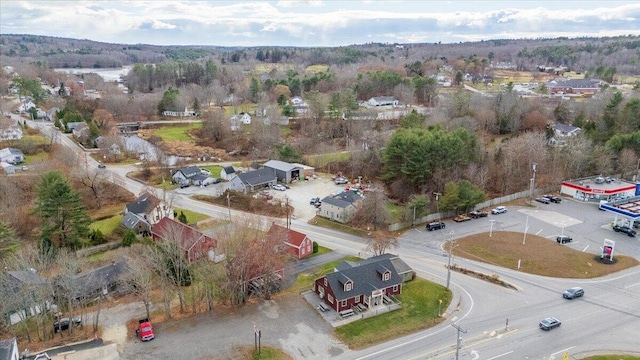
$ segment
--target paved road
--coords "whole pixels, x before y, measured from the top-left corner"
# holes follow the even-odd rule
[[[455,323],[465,330],[460,357],[471,359],[560,359],[565,351],[572,354],[605,348],[640,352],[637,331],[640,317],[640,270],[635,268],[600,279],[582,280],[555,279],[535,276],[462,259],[454,259],[462,266],[498,275],[516,285],[519,291],[509,290],[456,273],[451,274],[451,285],[455,300],[447,311],[447,321],[434,328],[356,352],[348,350],[326,335],[326,326],[311,309],[293,300],[272,301],[191,319],[187,322],[165,324],[159,330],[159,338],[144,348],[137,342],[125,344],[125,354],[142,354],[135,358],[172,358],[168,354],[177,349],[190,351],[187,355],[203,356],[223,350],[210,340],[219,338],[226,346],[253,345],[252,323],[256,322],[268,333],[277,334],[277,338],[264,337],[265,344],[282,347],[297,359],[335,358],[342,359],[452,359],[457,331],[450,325]],[[446,283],[445,257],[441,247],[444,241],[477,232],[505,230],[523,231],[551,238],[559,234],[571,235],[575,240],[570,246],[582,251],[598,253],[604,238],[615,239],[616,253],[640,257],[640,244],[637,239],[614,233],[607,225],[612,217],[592,206],[568,201],[558,204],[541,205],[536,209],[512,208],[505,214],[458,224],[448,221],[445,231],[427,232],[419,228],[406,232],[400,239],[399,255],[423,277],[442,284]],[[321,244],[336,249],[339,253],[356,255],[366,251],[366,239],[312,226],[295,219],[291,227],[307,233]],[[177,206],[204,213],[214,217],[229,218],[227,209],[191,200],[178,193],[175,202]],[[565,288],[576,285],[584,286],[586,294],[583,298],[570,301],[563,300],[560,294]],[[556,316],[564,322],[562,326],[549,332],[538,330],[537,323],[546,316]],[[111,180],[138,194],[143,188],[141,184],[112,172]],[[53,139],[78,150],[71,140],[52,134]],[[251,216],[261,222],[272,222],[272,218],[261,216]],[[245,214],[232,210],[232,218],[242,218]],[[164,332],[174,334],[158,342]],[[97,168],[97,164],[90,159],[87,166]]]

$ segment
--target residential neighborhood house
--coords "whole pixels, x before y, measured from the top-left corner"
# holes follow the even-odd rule
[[[0,359],[5,360],[19,360],[19,352],[17,342],[15,337],[11,338],[5,339],[0,340]]]
[[[370,309],[384,304],[385,298],[401,294],[403,282],[390,260],[386,258],[372,258],[367,261],[355,266],[349,265],[334,269],[334,272],[321,277],[314,281],[313,290],[325,304],[337,312],[350,309],[361,304]]]
[[[18,164],[24,162],[25,158],[23,153],[20,149],[14,148],[4,148],[0,150],[0,162],[5,162],[11,164]]]
[[[118,292],[119,277],[127,271],[127,264],[123,261],[113,261],[111,264],[90,270],[87,272],[74,276],[69,284],[56,284],[63,291],[73,293],[75,300],[95,300],[102,296],[106,296],[110,294]]]
[[[293,255],[297,259],[301,259],[313,253],[313,244],[306,234],[274,224],[273,224],[266,235],[269,238],[282,239],[282,240],[286,246],[287,251]]]
[[[153,241],[166,241],[175,243],[183,253],[185,257],[189,262],[193,262],[207,258],[213,262],[216,258],[217,240],[214,239],[187,225],[169,218],[165,217],[152,227],[151,232]]]
[[[274,170],[270,168],[263,168],[260,169],[239,174],[229,182],[229,189],[240,192],[247,193],[255,191],[255,190],[277,184],[277,178]]]
[[[174,210],[163,201],[152,195],[146,192],[143,192],[136,201],[126,204],[125,206],[123,219],[121,223],[125,228],[134,230],[133,231],[138,235],[150,234],[151,226],[159,222],[162,218],[167,217],[173,219],[174,215]]]
[[[341,223],[348,223],[358,208],[360,200],[364,199],[360,194],[353,191],[343,191],[343,192],[325,197],[321,200],[322,204],[321,208],[318,212],[318,215]]]
[[[0,141],[7,140],[17,140],[22,139],[23,135],[23,132],[21,127],[16,125],[4,128],[0,128]]]
[[[47,280],[41,277],[33,268],[29,270],[9,271],[5,270],[0,276],[0,290],[3,295],[3,317],[7,318],[10,325],[12,325],[26,319],[34,314],[38,314],[50,307],[50,300],[45,300],[41,303],[37,303],[41,299],[49,299],[52,294],[48,286]]]
[[[220,174],[220,178],[224,180],[230,180],[237,175],[235,169],[232,167],[234,166],[226,166],[222,168]]]
[[[395,107],[398,106],[398,100],[396,99],[392,96],[382,96],[380,97],[373,97],[369,99],[368,104],[371,106],[391,106]]]
[[[196,166],[189,166],[185,167],[175,170],[172,174],[172,179],[174,183],[179,184],[192,184],[192,179],[198,175],[202,175],[201,170]]]

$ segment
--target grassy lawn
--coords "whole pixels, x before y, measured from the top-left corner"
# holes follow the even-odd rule
[[[311,165],[310,166],[322,168],[326,166],[327,164],[335,162],[345,161],[351,158],[351,154],[348,152],[334,152],[332,153],[309,155],[303,156],[303,158],[307,164]]]
[[[329,68],[329,66],[328,65],[317,64],[315,65],[311,65],[306,67],[305,71],[314,72],[312,73],[327,72]]]
[[[178,215],[182,212],[184,213],[187,219],[188,224],[194,224],[198,222],[199,221],[204,220],[210,218],[210,216],[192,211],[184,209],[176,208],[174,208],[174,210]]]
[[[531,234],[526,235],[525,245],[523,246],[524,234],[517,232],[498,232],[494,231],[491,238],[488,233],[476,234],[456,240],[453,255],[512,269],[517,269],[518,261],[521,261],[520,271],[543,276],[569,278],[588,278],[599,277],[638,265],[639,261],[633,258],[620,255],[614,256],[614,264],[604,264],[600,262],[600,254],[588,253],[577,251],[568,246],[559,245],[556,241]]]
[[[398,297],[402,304],[402,308],[396,311],[357,321],[336,328],[336,337],[345,343],[352,349],[356,349],[407,335],[422,329],[429,328],[439,323],[444,319],[439,316],[439,300],[442,300],[441,312],[447,308],[452,298],[451,292],[442,286],[419,278],[417,278],[403,285],[402,294]]]
[[[315,217],[308,221],[308,223],[322,227],[327,228],[333,229],[344,232],[354,235],[366,237],[368,232],[362,229],[354,228],[348,225],[339,223],[319,216],[315,216]]]
[[[583,360],[640,360],[640,357],[636,356],[628,355],[599,355],[595,356],[592,356],[581,359]]]
[[[174,140],[175,141],[188,141],[192,140],[188,133],[194,129],[200,128],[202,126],[199,124],[186,124],[188,125],[170,126],[164,126],[155,130],[153,134],[159,137],[166,141]]]
[[[391,216],[391,223],[395,223],[401,221],[403,213],[406,211],[406,208],[402,206],[388,202],[387,201],[386,206],[387,210],[390,212]]]
[[[123,217],[122,215],[118,215],[112,217],[96,221],[90,224],[89,228],[93,230],[93,229],[97,229],[101,231],[105,236],[112,235],[113,231],[120,227],[121,222]]]
[[[211,177],[219,178],[220,177],[220,173],[222,169],[222,166],[216,165],[212,165],[210,166],[198,166],[202,169],[206,169],[210,171],[211,173]]]
[[[31,155],[25,155],[25,163],[26,165],[43,162],[48,160],[49,156],[49,153],[45,152],[38,152],[37,154]]]
[[[356,262],[362,260],[359,258],[350,256],[342,259],[327,263],[321,266],[314,269],[310,272],[301,273],[296,279],[295,283],[291,287],[286,290],[286,292],[294,294],[298,294],[306,290],[312,289],[311,288],[314,280],[326,274],[330,273],[334,271],[335,266],[345,261],[352,261]]]

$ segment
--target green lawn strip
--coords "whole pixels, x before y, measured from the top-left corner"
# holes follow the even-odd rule
[[[261,346],[261,350],[255,350],[254,348],[252,355],[252,359],[257,360],[281,360],[292,359],[292,357],[284,352],[283,350],[274,348]]]
[[[89,228],[93,230],[101,230],[102,234],[106,236],[110,235],[120,226],[123,216],[121,215],[117,215],[112,217],[111,217],[94,222],[90,224]]]
[[[195,224],[199,221],[204,220],[210,218],[210,216],[192,211],[184,209],[176,208],[174,208],[174,210],[179,216],[182,211],[184,213],[187,219],[188,224]]]
[[[395,223],[402,220],[403,215],[406,210],[407,209],[403,206],[398,205],[393,203],[387,202],[386,205],[386,209],[390,212],[391,216],[391,220],[390,218],[391,223]]]
[[[208,166],[199,166],[199,168],[209,170],[211,173],[210,177],[219,178],[220,176],[220,174],[223,167],[218,165],[210,165]]]
[[[333,272],[336,266],[344,261],[351,261],[356,262],[362,260],[357,257],[350,256],[342,259],[330,262],[323,265],[319,267],[313,269],[309,272],[300,273],[291,287],[286,290],[286,292],[291,293],[298,294],[304,291],[311,289],[314,280],[326,274]]]
[[[309,225],[310,224],[316,225],[321,227],[328,228],[348,233],[353,235],[362,236],[366,237],[368,232],[362,229],[354,228],[348,225],[339,223],[322,217],[317,216],[308,221]]]
[[[443,286],[419,278],[417,278],[403,285],[401,295],[397,297],[403,304],[401,309],[369,318],[356,321],[336,328],[336,337],[345,343],[352,349],[356,349],[382,342],[416,332],[416,331],[434,326],[444,319],[438,315],[439,307],[439,300],[443,300],[440,310],[444,312],[447,308],[452,298],[451,292]]]
[[[352,157],[350,152],[332,152],[334,153],[329,153],[303,156],[305,163],[311,166],[321,168],[325,166],[330,163],[344,161],[348,160]]]
[[[153,134],[161,138],[165,141],[172,141],[170,140],[179,141],[188,141],[192,140],[188,133],[194,129],[200,128],[202,124],[187,124],[189,125],[169,126],[164,126],[155,130]]]
[[[28,164],[27,165],[36,163],[45,162],[49,157],[49,153],[45,152],[39,152],[33,155],[25,155],[25,164]]]
[[[640,356],[624,355],[599,355],[595,356],[592,356],[584,358],[581,359],[583,360],[640,360]]]

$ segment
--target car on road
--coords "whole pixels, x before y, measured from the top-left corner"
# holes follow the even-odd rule
[[[348,183],[348,179],[343,177],[339,177],[334,180],[334,181],[336,185],[346,184]]]
[[[505,213],[507,212],[507,208],[503,206],[499,206],[491,210],[491,214],[500,214]]]
[[[69,329],[70,324],[72,323],[75,328],[81,324],[81,319],[76,317],[72,319],[66,317],[58,320],[54,322],[53,326],[54,330],[55,333]]]
[[[482,217],[486,217],[488,216],[488,212],[484,211],[473,211],[468,214],[474,219],[480,218]]]
[[[616,232],[621,232],[626,234],[630,237],[635,237],[636,235],[636,231],[631,228],[630,228],[627,226],[614,225],[612,229]]]
[[[541,196],[548,199],[549,199],[550,202],[559,203],[561,203],[562,199],[560,197],[553,195],[548,194]]]
[[[553,317],[548,317],[541,321],[539,324],[540,329],[545,330],[550,330],[554,328],[558,327],[561,325],[561,321]]]
[[[550,204],[551,201],[548,198],[544,197],[538,197],[540,198],[536,198],[535,201],[538,202],[545,204]]]
[[[568,243],[572,241],[573,240],[571,237],[563,235],[560,235],[556,237],[556,241],[561,244]]]
[[[435,230],[444,229],[446,226],[444,222],[432,222],[426,225],[426,230],[431,231]]]
[[[453,219],[453,221],[458,222],[463,222],[468,221],[472,219],[471,217],[465,214],[461,214],[457,216]]]
[[[101,163],[99,165],[98,163],[98,168],[102,169],[106,168],[106,165],[105,165]]]
[[[567,289],[563,294],[563,298],[568,299],[573,299],[577,297],[582,297],[584,294],[584,289],[580,287],[574,287]]]
[[[286,187],[280,184],[277,184],[272,187],[275,190],[281,191],[285,191],[286,189]]]

